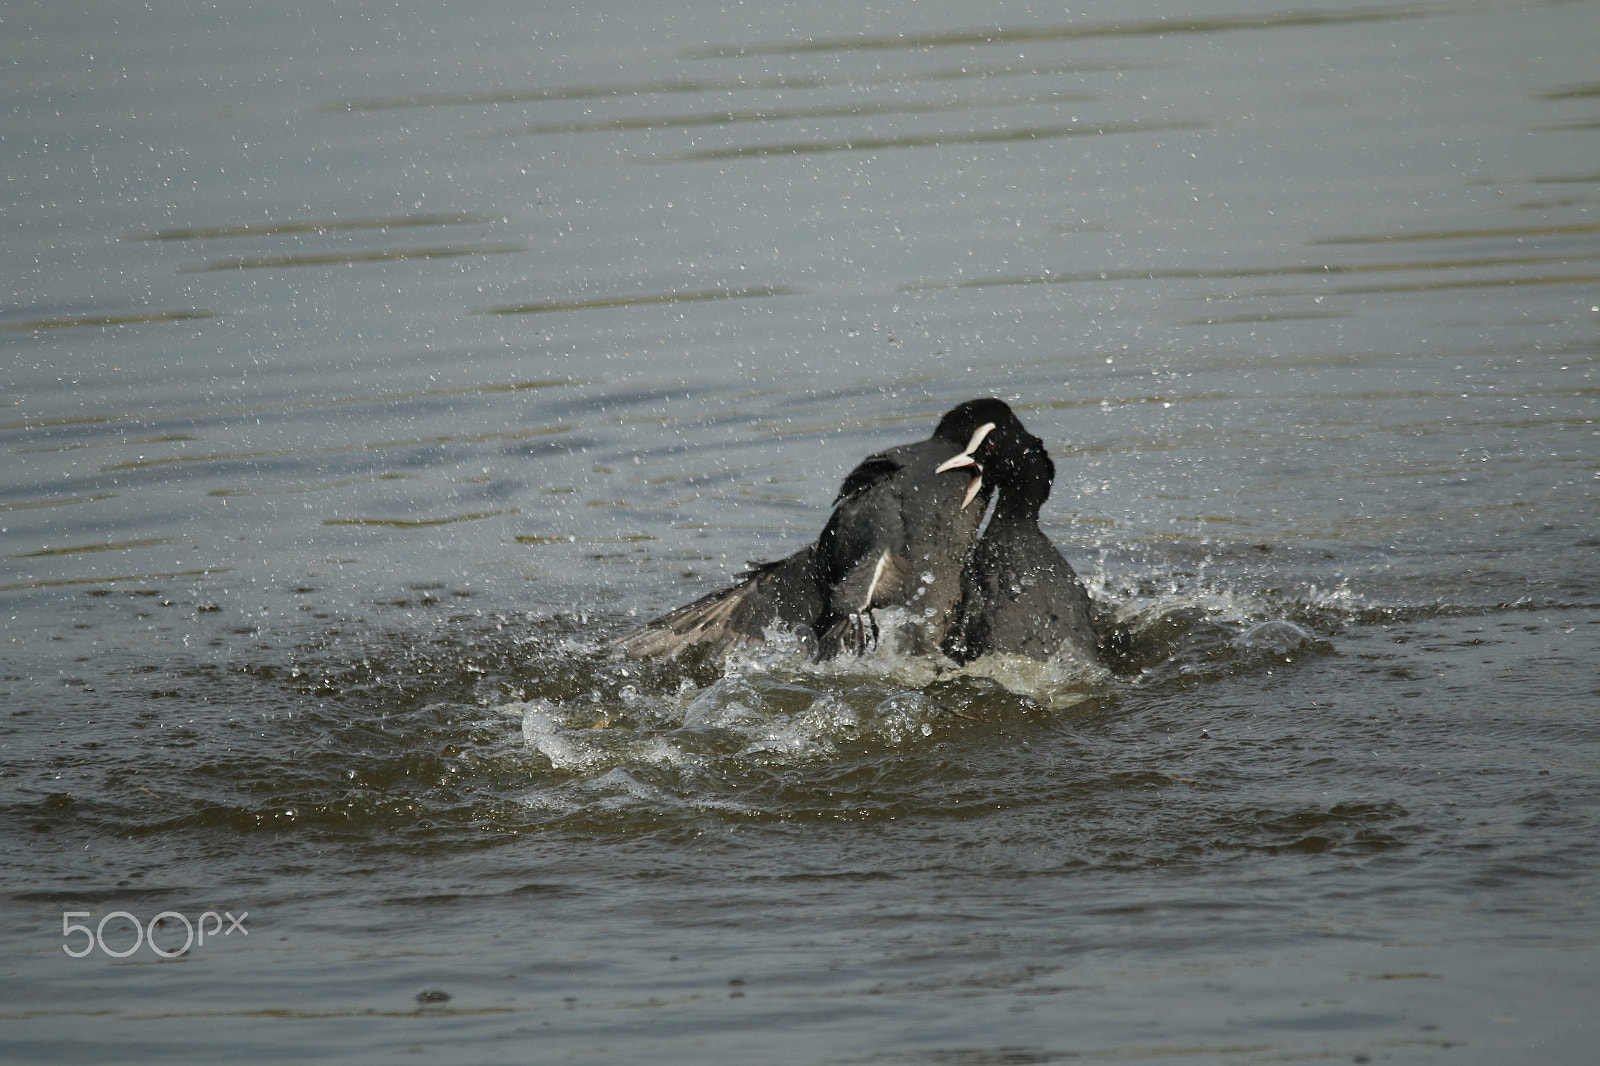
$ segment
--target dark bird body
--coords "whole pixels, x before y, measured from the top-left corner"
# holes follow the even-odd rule
[[[942,647],[950,657],[963,664],[989,654],[1012,654],[1044,661],[1064,650],[1083,663],[1103,664],[1116,636],[1110,629],[1104,639],[1096,632],[1089,596],[1071,566],[1037,524],[1040,511],[1052,487],[1055,467],[1041,440],[1018,426],[998,428],[975,452],[971,461],[982,466],[996,493],[993,515],[968,557],[961,574],[962,600]]]
[[[696,645],[721,658],[743,645],[761,641],[765,630],[777,624],[803,628],[815,637],[815,657],[826,660],[847,647],[860,651],[868,640],[872,610],[900,605],[922,620],[929,651],[945,641],[962,597],[961,573],[978,532],[991,487],[980,468],[945,468],[945,464],[977,446],[993,426],[1016,417],[998,400],[973,400],[947,412],[930,438],[869,456],[844,479],[830,517],[817,540],[785,558],[753,567],[736,583],[666,614],[616,641],[621,650],[636,656],[672,655]]]

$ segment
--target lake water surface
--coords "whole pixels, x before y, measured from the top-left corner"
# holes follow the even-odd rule
[[[0,1039],[11,1062],[1001,1063],[1594,1062],[1600,968],[1600,2],[1353,2],[821,3],[211,5],[158,0],[148,5],[9,3],[0,17],[5,301],[0,306]],[[1113,679],[960,676],[890,654],[819,669],[781,641],[719,670],[617,659],[605,639],[816,536],[842,475],[872,450],[925,437],[945,408],[982,394],[1005,397],[1050,447],[1059,471],[1044,523],[1100,601],[1134,629],[1134,670]]]

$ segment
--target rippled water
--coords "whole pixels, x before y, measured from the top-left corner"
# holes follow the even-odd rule
[[[447,10],[8,6],[0,81],[8,298],[0,308],[0,626],[3,1002],[7,1055],[19,1061],[386,1061],[955,1062],[1589,1061],[1593,1056],[1600,814],[1600,381],[1595,2],[1200,5],[971,6],[451,5]],[[1134,630],[1132,655],[1110,678],[1006,662],[963,673],[892,652],[817,668],[780,640],[729,664],[624,662],[605,640],[815,536],[843,473],[873,449],[921,438],[951,404],[1003,395],[1054,453],[1059,475],[1044,523],[1100,601]]]

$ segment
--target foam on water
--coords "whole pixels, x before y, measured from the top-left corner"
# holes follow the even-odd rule
[[[1031,699],[1052,710],[1063,710],[1082,702],[1112,680],[1112,672],[1099,664],[1084,662],[1068,648],[1063,648],[1048,660],[1043,662],[1019,655],[992,655],[983,657],[953,671],[951,675],[990,679],[1010,692]]]
[[[612,729],[602,725],[583,726],[564,713],[560,705],[544,698],[506,706],[501,711],[511,715],[520,714],[522,734],[528,745],[548,759],[553,769],[583,773],[628,764],[683,766],[692,761],[689,752],[658,735],[631,730]]]
[[[936,683],[963,679],[996,682],[1006,690],[1051,708],[1070,707],[1110,680],[1110,672],[1063,655],[1047,663],[998,655],[961,668],[943,656],[910,654],[903,650],[905,619],[885,611],[879,621],[880,639],[860,656],[842,656],[828,663],[813,663],[796,635],[774,632],[766,643],[744,649],[729,658],[721,675],[701,686],[684,676],[674,687],[651,692],[634,683],[623,683],[614,698],[588,701],[536,698],[505,703],[498,711],[519,719],[524,743],[554,770],[592,778],[620,768],[654,767],[692,776],[721,761],[794,764],[837,757],[844,748],[893,746],[931,736],[936,722],[950,716],[942,702],[927,691]]]
[[[571,637],[558,649],[584,678],[565,693],[530,694],[497,708],[520,722],[521,754],[542,783],[520,798],[527,806],[587,823],[656,817],[668,809],[754,813],[755,796],[788,781],[825,780],[839,768],[882,759],[937,758],[938,745],[977,729],[1010,731],[1133,688],[1147,688],[1177,676],[1251,672],[1308,652],[1320,655],[1334,650],[1317,619],[1361,609],[1348,588],[1307,599],[1250,591],[1195,574],[1135,574],[1118,590],[1096,589],[1100,598],[1121,604],[1115,616],[1132,632],[1132,655],[1114,671],[1064,649],[1048,661],[994,654],[962,666],[927,648],[919,618],[894,609],[876,612],[876,640],[861,653],[813,663],[804,636],[774,629],[763,643],[740,649],[715,672],[688,663],[627,661],[586,638]]]

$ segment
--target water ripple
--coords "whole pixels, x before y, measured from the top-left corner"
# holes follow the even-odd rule
[[[891,50],[920,51],[937,48],[1019,44],[1046,41],[1070,41],[1110,37],[1206,34],[1435,17],[1479,9],[1481,5],[1465,3],[1370,6],[1341,10],[1307,9],[1232,16],[1165,18],[1134,21],[1003,27],[883,36],[857,36],[712,46],[689,49],[682,53],[686,58],[701,59],[800,54],[839,51]]]
[[[786,286],[756,286],[739,288],[639,294],[567,300],[552,300],[495,306],[477,310],[480,314],[512,315],[611,309],[626,307],[705,302],[709,301],[752,299],[803,294],[801,290]]]
[[[402,96],[345,100],[319,105],[319,112],[346,112],[439,107],[483,107],[507,104],[688,94],[718,96],[734,92],[850,87],[930,81],[956,81],[1087,73],[1113,73],[1153,65],[1150,60],[1110,59],[1077,59],[1061,63],[970,64],[919,71],[904,70],[733,75],[722,78],[679,78],[648,81],[417,94]]]
[[[529,246],[519,243],[487,243],[468,245],[457,245],[315,253],[302,253],[209,260],[201,263],[179,265],[178,273],[255,269],[272,269],[447,258],[456,258],[477,255],[507,254],[527,251]]]
[[[413,214],[354,219],[315,219],[205,226],[188,226],[129,233],[122,238],[129,241],[185,241],[299,234],[318,234],[369,230],[386,231],[390,229],[488,223],[497,221],[496,217],[484,214],[457,212],[438,214]]]
[[[940,131],[924,134],[867,135],[826,140],[799,141],[701,150],[636,158],[638,162],[662,163],[704,161],[739,158],[833,152],[863,151],[960,145],[1021,142],[1083,136],[1122,135],[1207,129],[1211,124],[1197,120],[1151,120],[1101,123],[1073,123],[973,131]]]

